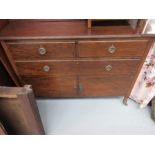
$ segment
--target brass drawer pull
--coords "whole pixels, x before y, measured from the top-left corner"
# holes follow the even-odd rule
[[[39,54],[41,55],[45,55],[46,53],[46,49],[42,47],[40,48],[39,49]]]
[[[108,48],[108,52],[111,54],[115,53],[117,49],[114,45],[112,45]]]
[[[43,68],[44,73],[45,72],[49,72],[50,71],[50,67],[45,65]]]
[[[111,71],[112,70],[112,66],[111,65],[107,65],[105,68],[106,71]]]

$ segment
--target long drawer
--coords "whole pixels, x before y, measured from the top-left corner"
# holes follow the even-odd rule
[[[145,50],[148,42],[148,40],[127,40],[123,39],[125,40],[112,40],[94,41],[79,41],[78,46],[79,57],[132,57],[139,57],[143,56]]]
[[[77,96],[77,84],[76,77],[50,77],[47,76],[43,77],[22,77],[23,81],[24,79],[25,84],[31,84],[33,89],[36,96],[43,97],[73,97]]]
[[[75,43],[74,41],[72,42],[29,42],[31,43],[27,42],[22,43],[14,42],[9,42],[6,44],[10,51],[15,61],[16,60],[48,60],[58,58],[73,58],[75,54]]]
[[[126,95],[127,92],[131,83],[131,80],[134,78],[131,76],[126,75],[122,76],[123,75],[110,76],[106,75],[108,76],[89,76],[83,76],[79,78],[79,87],[80,89],[79,96],[84,97],[93,97],[116,96],[122,96]]]
[[[118,74],[131,74],[133,75],[137,69],[137,68],[139,64],[140,60],[119,60],[115,59],[117,60],[86,60],[66,61],[44,61],[36,62],[38,61],[26,62],[16,62],[16,64],[19,74],[23,76],[37,76],[48,75],[53,76],[62,75],[102,75],[109,74],[107,75]]]

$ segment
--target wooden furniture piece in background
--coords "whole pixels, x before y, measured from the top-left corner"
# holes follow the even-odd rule
[[[153,36],[150,36],[143,34],[139,31],[134,31],[140,29],[136,27],[135,30],[130,24],[120,25],[119,21],[115,21],[116,25],[100,26],[93,27],[90,31],[87,26],[87,20],[53,20],[55,21],[47,20],[9,20],[9,22],[0,32],[0,36],[1,44],[18,78],[26,84],[31,84],[34,90],[36,96],[43,97],[90,97],[125,96],[124,103],[126,103],[139,72],[153,41]]]
[[[33,92],[29,85],[27,85],[23,87],[0,87],[0,117],[1,121],[6,129],[8,134],[20,134],[24,135],[31,134],[44,134],[44,131],[40,117]]]

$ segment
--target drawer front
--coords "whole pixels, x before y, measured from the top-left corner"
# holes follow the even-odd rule
[[[132,75],[136,72],[138,65],[139,67],[140,60],[119,60],[115,59],[110,61],[111,60],[91,61],[80,61],[79,63],[79,67],[78,72],[79,70],[79,75],[104,75],[109,74],[107,75],[118,74],[127,74]]]
[[[119,41],[115,40],[113,41],[80,41],[78,45],[79,57],[139,57],[143,56],[144,51],[145,51],[148,40],[125,40]]]
[[[73,61],[58,61],[38,62],[32,61],[34,62],[16,62],[16,64],[19,74],[25,76],[36,76],[49,75],[53,76],[66,75],[75,75],[77,74],[77,70],[76,66],[77,64]]]
[[[51,42],[47,43],[17,43],[8,43],[7,45],[10,50],[12,54],[14,59],[17,60],[36,60],[40,59],[47,60],[57,58],[70,58],[74,57],[75,51],[75,42]]]
[[[136,72],[137,68],[139,65],[140,60],[99,60],[92,60],[88,61],[88,60],[81,61],[76,60],[78,61],[58,61],[38,62],[34,62],[36,61],[30,62],[16,62],[16,64],[19,74],[25,76],[36,76],[49,75],[53,76],[68,75],[68,76],[75,75],[104,75],[109,74],[107,75],[118,74],[127,74],[132,75]]]
[[[126,95],[127,92],[131,83],[131,81],[133,77],[131,75],[130,77],[126,75],[127,76],[123,75],[125,76],[115,75],[117,76],[104,76],[100,77],[98,76],[84,77],[80,77],[79,80],[79,86],[80,90],[79,92],[79,96],[88,97],[93,97],[116,96],[122,96]]]
[[[36,96],[41,97],[73,97],[77,95],[77,87],[76,78],[74,77],[27,77],[22,77],[22,78],[26,84],[31,84],[33,89]]]

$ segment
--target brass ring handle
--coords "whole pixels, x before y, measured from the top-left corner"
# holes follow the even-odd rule
[[[112,70],[112,66],[111,65],[107,65],[105,68],[106,71],[111,71]]]
[[[108,48],[108,52],[111,54],[115,53],[117,49],[114,45],[112,45]]]
[[[39,54],[42,55],[46,54],[46,49],[42,47],[40,48],[39,49]]]
[[[50,67],[46,65],[43,67],[43,71],[45,72],[49,72],[50,71]]]

